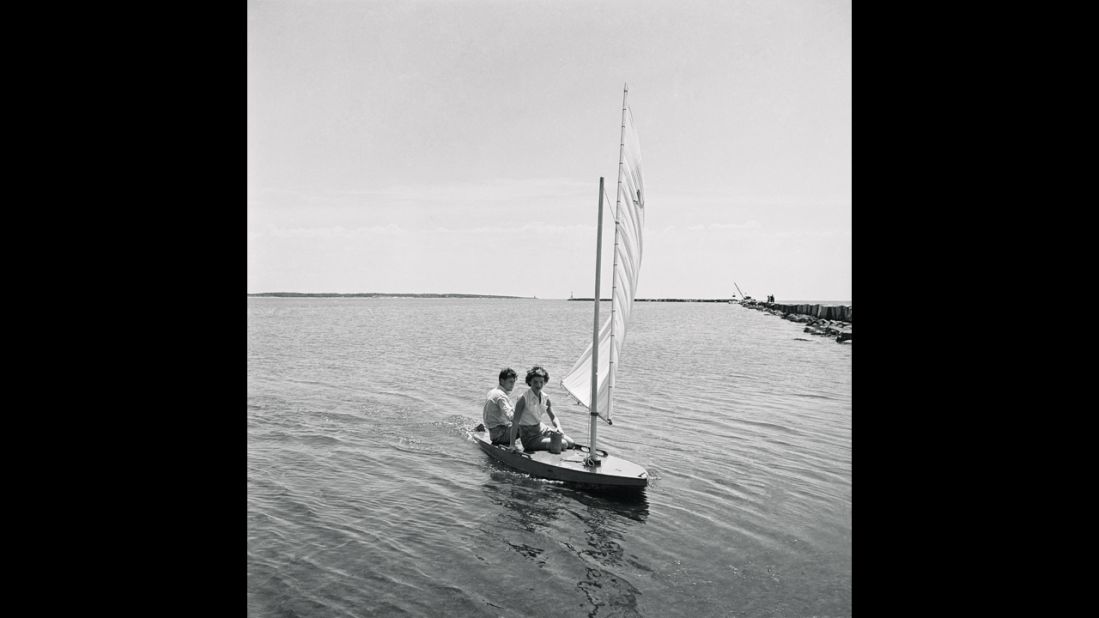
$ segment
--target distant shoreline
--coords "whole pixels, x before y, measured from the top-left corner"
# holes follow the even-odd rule
[[[555,300],[580,301],[593,302],[593,297],[546,298],[499,295],[467,294],[461,293],[311,293],[287,292],[265,292],[263,293],[248,293],[247,297],[286,298],[453,298],[476,299],[498,299]],[[703,298],[636,298],[634,302],[666,302],[689,303],[739,303],[739,301],[726,298],[709,299]],[[815,304],[849,304],[837,302],[819,302]],[[601,302],[610,302],[611,298],[600,298]]]
[[[485,298],[508,299],[521,299],[529,297],[448,293],[326,293],[306,293],[284,292],[275,292],[271,293],[249,293],[248,297],[313,298],[365,297],[370,298]]]
[[[248,293],[247,297],[288,298],[457,298],[480,299],[539,299],[535,297],[449,293],[308,293],[286,292],[268,292],[264,293]],[[728,303],[730,299],[717,299],[637,298],[635,302],[687,302]],[[541,299],[546,300],[593,301],[593,298],[569,298],[567,299]],[[600,302],[609,302],[610,298],[603,298]]]
[[[701,299],[679,298],[635,298],[634,302],[692,302],[715,303],[728,303],[731,299]],[[574,297],[566,300],[571,301],[583,301],[592,302],[595,297],[581,298]],[[600,302],[609,302],[611,298],[601,298]]]

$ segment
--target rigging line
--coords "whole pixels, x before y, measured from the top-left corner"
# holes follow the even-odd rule
[[[626,110],[629,116],[629,132],[633,142],[638,146],[636,155],[640,156],[639,139],[631,107],[627,106]]]

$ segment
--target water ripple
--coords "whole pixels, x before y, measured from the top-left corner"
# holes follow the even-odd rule
[[[248,599],[250,615],[418,615],[519,616],[542,612],[570,616],[762,615],[850,615],[851,437],[851,347],[800,342],[798,325],[733,305],[640,303],[636,308],[618,374],[615,425],[600,424],[599,446],[648,468],[651,485],[639,498],[610,497],[523,475],[486,457],[468,435],[480,419],[481,401],[502,365],[521,370],[538,362],[553,376],[547,389],[569,434],[586,438],[587,416],[557,384],[590,338],[590,305],[560,301],[512,301],[373,299],[250,299],[249,304],[248,376]]]

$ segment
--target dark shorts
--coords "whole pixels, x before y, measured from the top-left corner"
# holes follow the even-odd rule
[[[490,440],[492,444],[499,444],[510,445],[510,438],[511,424],[508,425],[500,425],[490,428],[489,427]]]
[[[542,424],[537,425],[519,425],[519,436],[525,451],[540,450],[549,450],[549,441],[555,432],[550,428]]]

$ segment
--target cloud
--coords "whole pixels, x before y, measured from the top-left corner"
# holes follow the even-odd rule
[[[851,229],[829,228],[824,229],[805,229],[789,230],[770,234],[771,237],[778,238],[825,238],[837,236],[841,237],[846,236],[851,236]]]
[[[281,208],[366,204],[379,205],[406,205],[410,203],[436,206],[440,204],[452,209],[489,203],[505,203],[529,200],[559,200],[592,193],[593,183],[561,178],[532,178],[528,179],[496,179],[484,182],[412,185],[392,185],[370,189],[350,190],[328,190],[249,188],[248,204],[250,208],[274,207]]]
[[[399,236],[409,233],[395,224],[390,225],[349,228],[338,226],[310,227],[297,227],[287,228],[268,225],[264,231],[254,230],[249,233],[249,239],[255,239],[264,237],[285,238],[357,238],[369,236],[383,236],[392,237]]]
[[[750,220],[742,223],[714,223],[702,225],[692,225],[685,228],[688,231],[704,231],[754,229],[758,229],[762,227],[758,221],[754,220]],[[671,229],[675,229],[677,226],[671,226]]]
[[[493,202],[529,199],[556,199],[592,190],[592,183],[560,178],[534,178],[530,179],[495,179],[487,182],[471,183],[454,183],[443,185],[395,185],[374,190],[344,191],[333,191],[332,198],[372,198],[406,202],[430,201],[457,202]]]
[[[431,227],[413,228],[391,224],[380,226],[362,226],[351,228],[338,226],[298,227],[281,227],[269,225],[262,229],[249,230],[248,239],[255,240],[266,237],[283,238],[303,238],[356,239],[380,236],[390,238],[404,237],[410,242],[429,236],[450,236],[457,239],[485,237],[498,235],[509,236],[513,235],[536,234],[543,236],[587,237],[595,234],[595,225],[560,225],[533,223],[526,223],[521,225],[501,226],[483,226],[464,228]]]

